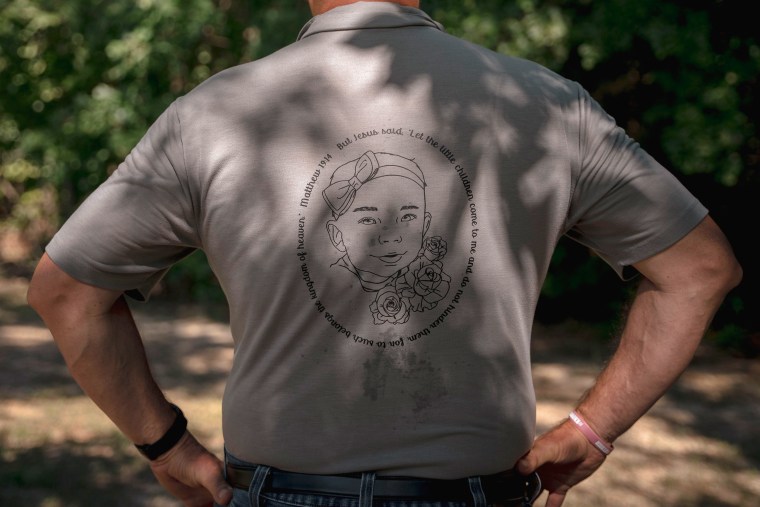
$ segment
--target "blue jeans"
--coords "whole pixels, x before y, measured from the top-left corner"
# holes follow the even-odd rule
[[[375,478],[374,472],[366,472],[362,474],[360,490],[354,497],[320,495],[295,492],[281,492],[263,491],[263,485],[270,468],[265,466],[258,466],[252,482],[248,490],[233,488],[233,498],[228,507],[488,507],[480,481],[478,477],[468,478],[473,499],[469,502],[455,501],[439,501],[380,498],[373,499],[372,491]],[[225,461],[230,464],[251,467],[256,467],[256,465],[241,461],[225,451]],[[523,505],[529,507],[541,491],[540,481],[536,490],[533,494],[533,498],[526,499]]]

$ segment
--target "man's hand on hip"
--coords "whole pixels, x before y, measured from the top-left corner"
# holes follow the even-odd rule
[[[588,441],[572,424],[567,421],[537,438],[531,450],[517,462],[517,470],[524,475],[537,471],[541,479],[543,486],[549,493],[546,503],[546,507],[561,507],[568,490],[588,477],[599,468],[605,459],[604,455],[592,445]]]
[[[215,502],[222,505],[226,505],[232,500],[232,488],[224,479],[222,462],[201,445],[190,433],[186,432],[177,445],[154,461],[150,462],[151,469],[161,485],[173,495],[182,501],[186,507],[209,507]]]

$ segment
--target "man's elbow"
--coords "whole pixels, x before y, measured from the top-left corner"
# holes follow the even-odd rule
[[[60,276],[56,276],[56,268],[48,258],[44,256],[37,266],[30,281],[27,291],[27,303],[44,321],[57,308],[61,308],[65,306],[64,302],[67,291]]]
[[[695,272],[692,281],[703,294],[711,295],[722,300],[730,291],[739,285],[743,277],[743,269],[731,250],[725,250],[719,253],[705,257],[699,267],[699,271]]]
[[[721,271],[721,276],[718,277],[724,293],[727,293],[739,285],[743,277],[743,270],[737,259],[732,255],[724,262]]]
[[[114,309],[114,304],[122,295],[122,291],[93,286],[72,277],[56,265],[47,255],[43,255],[34,272],[27,293],[27,302],[42,318],[45,322],[60,321],[76,322],[78,320],[96,318],[111,313]]]

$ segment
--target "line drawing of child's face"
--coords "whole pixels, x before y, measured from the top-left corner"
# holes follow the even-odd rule
[[[370,273],[382,277],[390,277],[415,259],[421,248],[431,220],[431,215],[426,212],[425,191],[420,185],[408,178],[396,175],[389,175],[376,178],[365,183],[357,193],[349,209],[337,219],[329,221],[327,227],[329,237],[335,248],[344,253],[352,264],[359,272]]]

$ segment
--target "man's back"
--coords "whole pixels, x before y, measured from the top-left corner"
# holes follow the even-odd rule
[[[502,56],[447,35],[421,11],[391,4],[362,2],[331,10],[308,25],[297,42],[267,58],[220,73],[172,105],[118,171],[63,228],[70,232],[108,214],[118,227],[88,242],[86,251],[77,248],[80,234],[59,234],[47,251],[54,261],[80,280],[126,290],[140,288],[144,298],[166,268],[194,248],[203,248],[229,300],[236,355],[224,402],[225,447],[237,458],[294,471],[323,474],[375,470],[382,474],[451,478],[508,470],[532,445],[535,404],[530,374],[529,343],[534,308],[556,242],[566,232],[594,248],[618,270],[669,246],[704,217],[706,210],[619,130],[580,87],[532,63]],[[650,210],[651,201],[664,201],[668,205]]]

